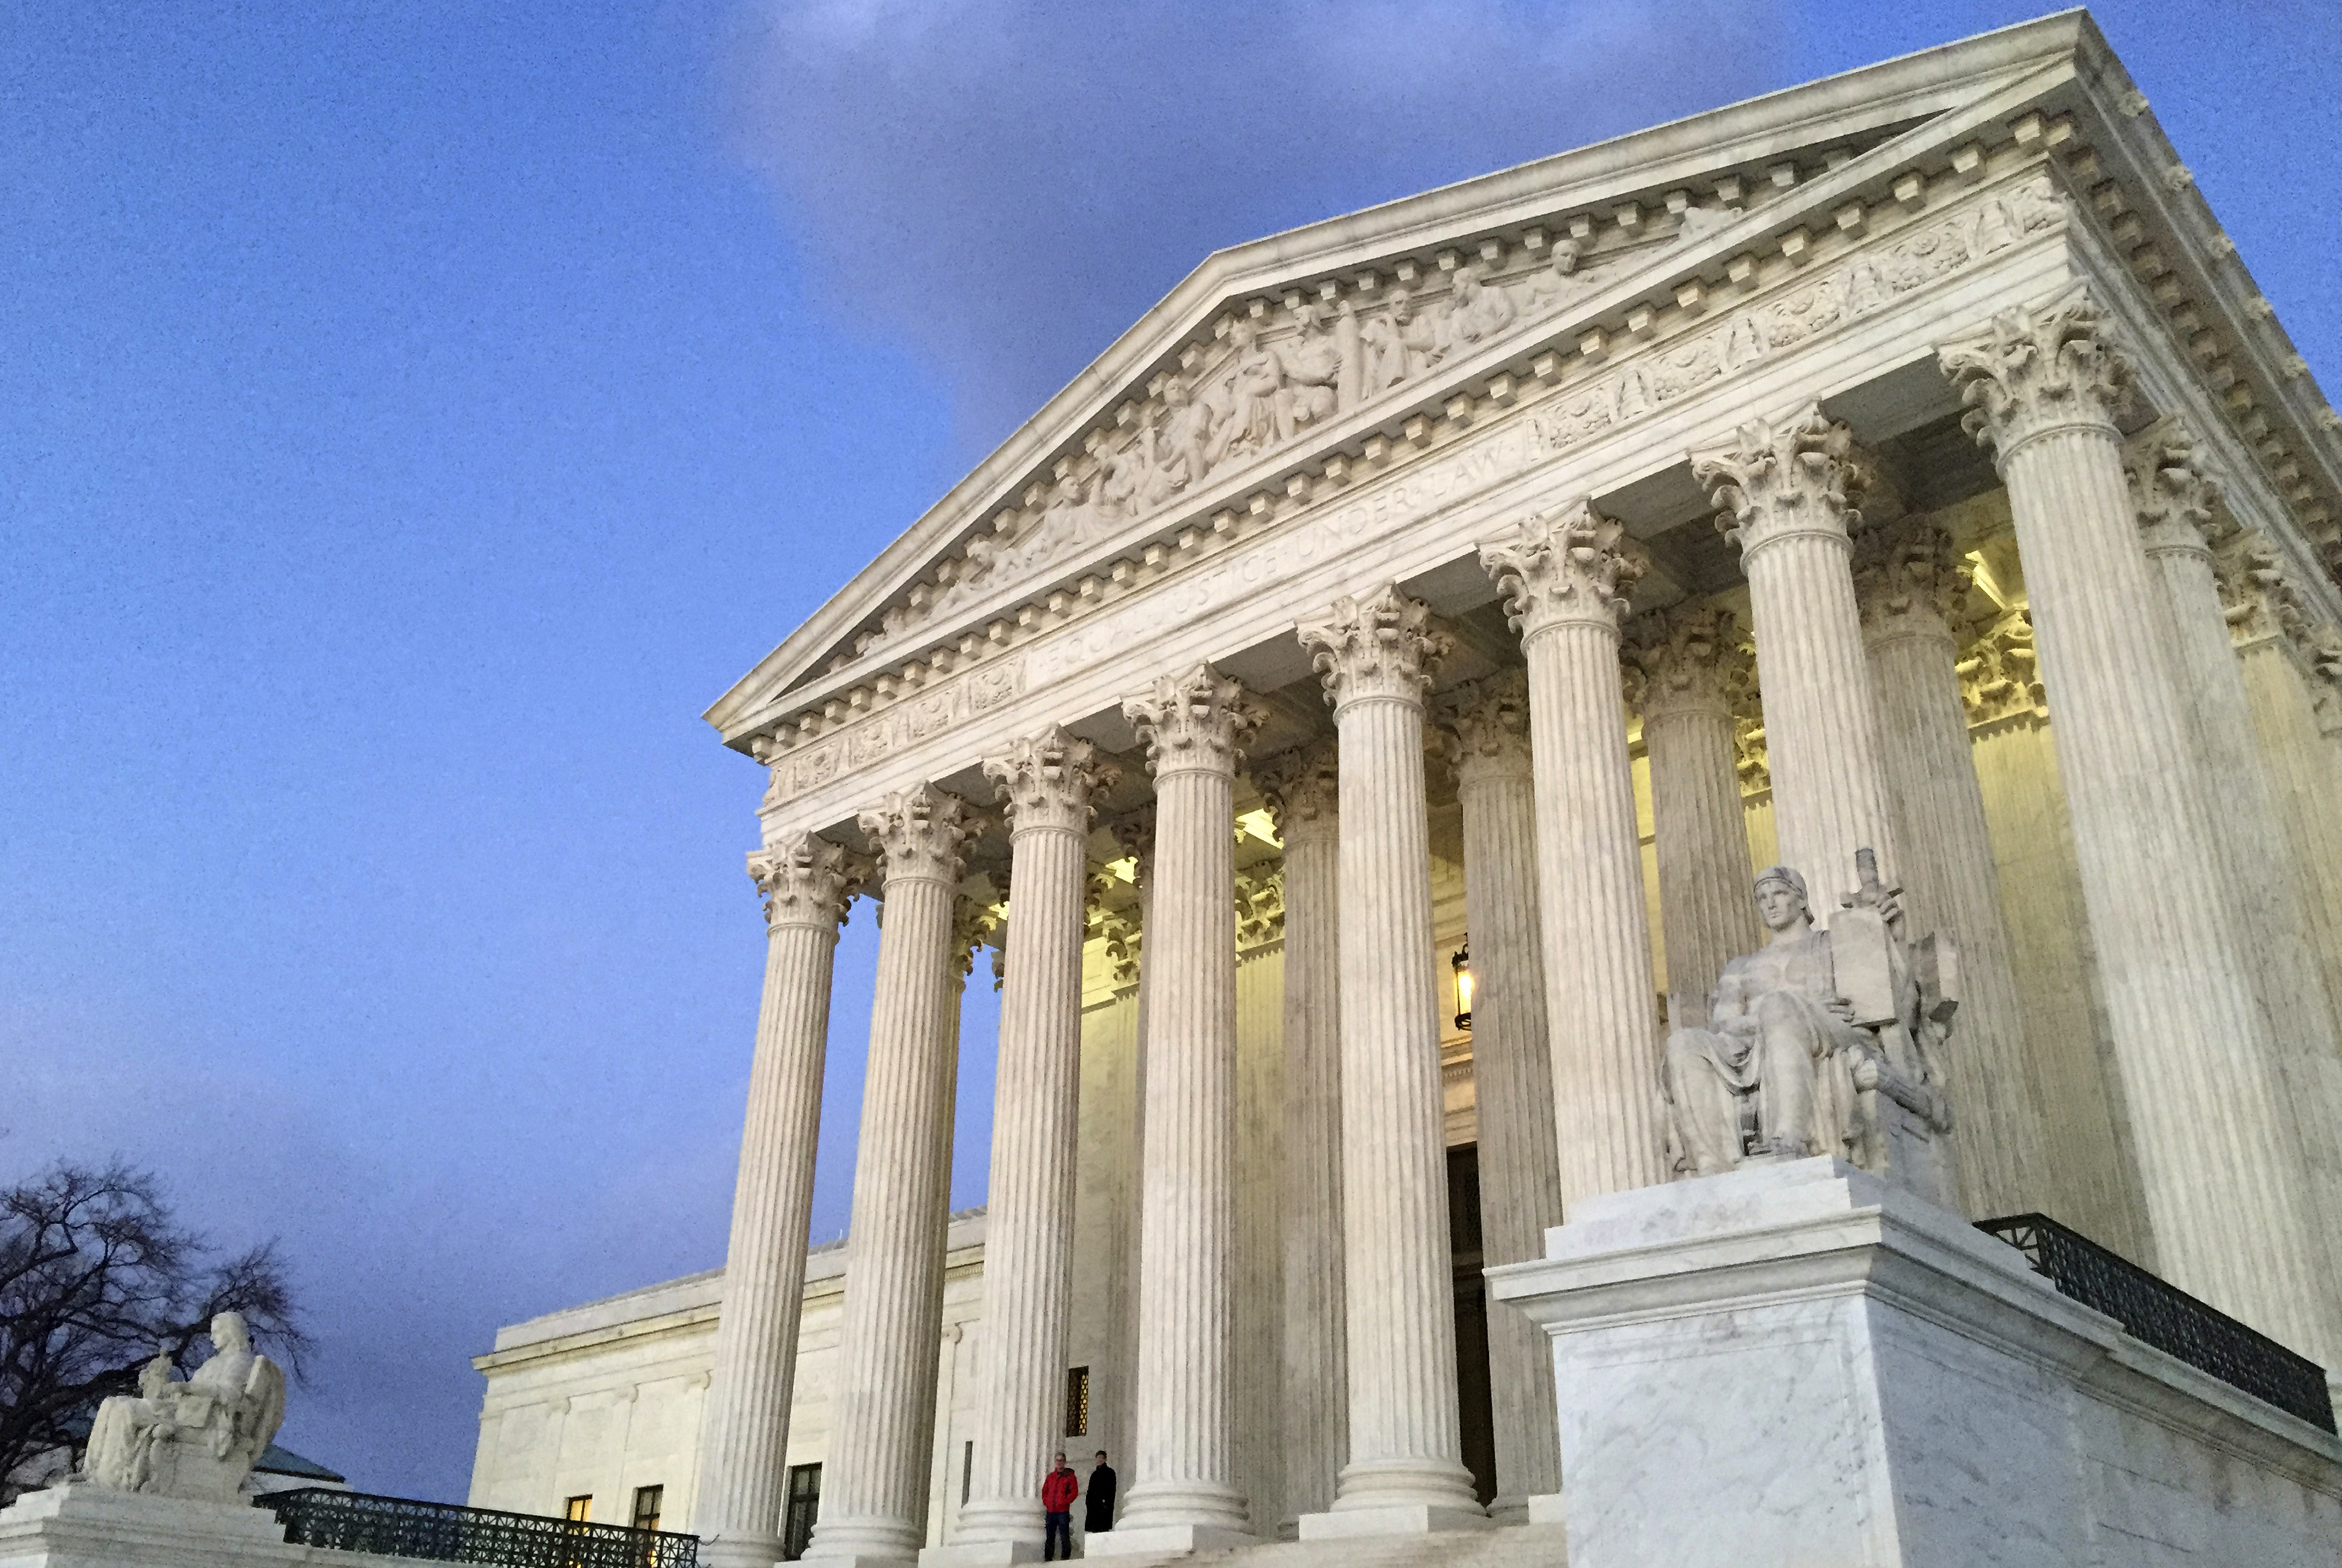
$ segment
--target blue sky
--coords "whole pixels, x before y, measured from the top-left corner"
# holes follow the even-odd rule
[[[225,1243],[282,1235],[323,1348],[284,1437],[370,1490],[461,1500],[481,1384],[466,1362],[504,1322],[721,1262],[764,940],[742,861],[760,773],[718,745],[698,712],[1211,248],[2015,20],[2021,5],[1207,3],[1126,9],[958,0],[763,4],[115,5],[0,2],[0,1179],[63,1154],[145,1162]],[[2316,372],[2337,385],[2342,318],[2321,285],[2342,239],[2334,170],[2342,10],[2195,2],[2106,6],[2097,15]],[[844,1228],[876,931],[858,914],[841,949],[816,1233]],[[970,994],[954,1200],[982,1201],[994,997]]]

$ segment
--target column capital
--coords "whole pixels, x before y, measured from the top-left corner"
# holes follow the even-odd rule
[[[2044,691],[2039,680],[2029,611],[2022,607],[2011,609],[1988,625],[1956,664],[1970,725],[1992,723],[2021,714],[2046,714]]]
[[[2214,571],[2234,642],[2247,647],[2274,637],[2284,637],[2297,656],[2308,653],[2305,635],[2310,624],[2304,596],[2281,547],[2258,527],[2236,529],[2215,547]]]
[[[963,982],[973,973],[975,951],[1005,924],[1006,912],[1002,906],[979,897],[964,894],[955,897],[951,932],[951,972]],[[996,990],[1000,977],[999,964],[995,963]]]
[[[956,884],[963,872],[966,847],[981,829],[982,817],[967,801],[925,782],[912,789],[889,793],[877,806],[859,814],[858,824],[877,852],[882,887],[901,880],[923,879]]]
[[[1236,946],[1240,954],[1266,946],[1283,939],[1285,914],[1283,864],[1279,862],[1263,862],[1250,870],[1238,872],[1235,880],[1235,898]]]
[[[1092,743],[1074,735],[1060,725],[1052,725],[1039,735],[1014,740],[1003,754],[983,761],[984,774],[995,783],[1001,804],[1007,809],[1013,836],[1032,831],[1057,831],[1086,835],[1096,817],[1095,796],[1120,781],[1120,768],[1100,756]]]
[[[1624,655],[1643,679],[1640,704],[1646,722],[1686,713],[1730,714],[1736,694],[1754,680],[1753,654],[1747,640],[1728,608],[1703,601],[1647,614],[1629,624]]]
[[[2127,401],[2135,373],[2110,323],[2084,284],[2077,283],[2043,302],[2016,305],[1997,315],[1987,332],[1937,348],[1939,367],[1956,385],[1967,409],[1962,427],[1995,450],[1997,463],[2006,464],[2017,450],[2040,435],[2077,426],[2101,430],[2109,441],[2118,439],[2114,418]]]
[[[832,932],[846,920],[849,904],[873,871],[870,860],[807,830],[786,834],[771,845],[747,855],[747,871],[763,899],[768,932],[798,925]]]
[[[1265,713],[1239,684],[1220,674],[1211,664],[1202,662],[1180,675],[1159,677],[1148,694],[1125,701],[1122,710],[1146,746],[1150,768],[1157,779],[1177,773],[1201,771],[1233,776],[1240,749],[1265,720]]]
[[[1867,639],[1874,644],[1903,636],[1932,637],[1951,644],[1975,576],[1948,530],[1930,515],[1917,514],[1866,530],[1854,553],[1854,579],[1857,604]]]
[[[1857,455],[1848,425],[1824,416],[1817,404],[1812,404],[1781,423],[1760,418],[1738,425],[1731,442],[1692,454],[1692,474],[1718,508],[1716,528],[1738,547],[1744,562],[1768,545],[1794,536],[1821,536],[1844,546],[1861,520],[1857,506],[1873,476],[1870,464]]]
[[[2307,628],[2303,639],[2310,675],[2313,706],[2321,734],[2342,740],[2342,630],[2328,623]]]
[[[1429,606],[1400,593],[1396,584],[1388,584],[1364,598],[1341,597],[1326,612],[1298,623],[1296,633],[1320,675],[1326,697],[1336,714],[1351,703],[1367,700],[1394,700],[1417,704],[1438,664],[1453,648],[1453,638],[1430,624]]]
[[[2183,417],[2173,414],[2160,418],[2124,444],[2123,468],[2148,555],[2179,552],[2207,557],[2223,532],[2212,511],[2221,489],[2197,459],[2195,434]]]
[[[1462,787],[1468,788],[1485,780],[1496,777],[1531,778],[1533,772],[1529,734],[1529,704],[1526,668],[1503,670],[1456,689],[1443,705],[1439,733],[1444,754]]]
[[[1596,512],[1589,500],[1577,499],[1552,512],[1525,518],[1509,540],[1480,546],[1480,563],[1503,593],[1511,625],[1525,641],[1567,624],[1594,624],[1615,633],[1628,605],[1626,595],[1646,569],[1645,558],[1626,539],[1623,524]]]
[[[1338,745],[1333,737],[1324,736],[1266,760],[1253,768],[1252,778],[1261,792],[1282,842],[1289,845],[1296,838],[1332,837],[1338,829]]]

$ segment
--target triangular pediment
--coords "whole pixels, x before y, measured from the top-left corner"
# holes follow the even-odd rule
[[[1502,401],[1515,379],[1546,375],[1558,355],[1591,352],[1636,331],[1636,299],[1724,285],[1754,245],[1781,250],[1785,228],[1843,224],[1849,193],[1875,189],[1931,137],[1957,165],[1976,135],[2037,105],[2068,115],[2088,113],[2085,77],[2119,80],[2119,66],[2078,10],[1886,63],[1215,254],[710,709],[706,716],[732,744],[751,750],[776,723],[907,669],[943,668],[1014,631],[1018,616],[1195,531],[1223,527],[1305,477],[1436,418],[1460,394]]]

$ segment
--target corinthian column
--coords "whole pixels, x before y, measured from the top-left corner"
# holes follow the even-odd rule
[[[1231,1372],[1235,1208],[1233,1186],[1236,1052],[1233,780],[1241,744],[1260,724],[1260,713],[1240,686],[1203,664],[1126,703],[1123,711],[1146,744],[1156,787],[1156,837],[1143,962],[1146,1063],[1136,1482],[1116,1532],[1087,1538],[1090,1554],[1169,1554],[1250,1542],[1246,1502],[1234,1484]]]
[[[1064,1386],[1073,1239],[1087,836],[1094,815],[1092,796],[1118,779],[1118,771],[1098,760],[1091,744],[1056,726],[983,764],[1007,812],[1011,828],[1010,908],[1000,1025],[984,1269],[986,1354],[967,1500],[958,1514],[958,1543],[923,1553],[922,1562],[1007,1563],[1039,1559],[1045,1524],[1036,1483],[1064,1436]]]
[[[1646,904],[1621,688],[1619,622],[1626,591],[1642,574],[1618,524],[1580,500],[1548,516],[1529,518],[1506,543],[1481,546],[1481,562],[1502,588],[1526,657],[1536,813],[1540,925],[1564,1208],[1582,1198],[1656,1183],[1665,1178],[1656,1084],[1658,1044]]]
[[[2177,1284],[2305,1353],[2331,1343],[2311,1211],[2281,1113],[2270,1024],[2253,996],[2245,936],[2225,897],[2209,787],[2169,671],[2165,615],[2137,538],[2113,415],[2130,382],[2129,365],[2107,340],[2100,313],[2079,285],[2044,306],[2005,311],[1983,336],[1939,349],[1939,359],[1970,406],[1968,427],[1991,444],[2009,495],[2071,813],[2084,895],[2100,960],[2113,1044],[2133,1123],[2161,1272]]]
[[[1331,1508],[1347,1445],[1347,1403],[1342,1213],[1338,790],[1336,745],[1323,739],[1254,770],[1274,819],[1285,853],[1284,1442],[1288,1517],[1295,1519]]]
[[[1297,627],[1332,704],[1339,746],[1339,914],[1343,1187],[1349,1390],[1349,1453],[1332,1510],[1300,1520],[1302,1538],[1449,1528],[1486,1519],[1461,1457],[1452,1275],[1423,749],[1423,690],[1451,639],[1428,626],[1428,609],[1390,585],[1363,600],[1346,598]]]
[[[1537,820],[1526,675],[1515,669],[1459,694],[1444,736],[1461,804],[1467,927],[1476,983],[1471,1009],[1472,1058],[1477,1106],[1480,1212],[1484,1260],[1490,1266],[1542,1257],[1544,1231],[1563,1218],[1537,893]],[[1551,1341],[1525,1313],[1491,1301],[1487,1323],[1497,1494],[1489,1512],[1502,1523],[1526,1520],[1529,1497],[1558,1494],[1562,1479]]]
[[[1958,642],[1950,625],[1971,580],[1948,531],[1928,516],[1913,516],[1871,530],[1856,552],[1856,581],[1883,744],[1883,762],[1901,835],[1906,901],[1917,930],[1947,933],[1957,942],[1962,994],[1945,1066],[1954,1106],[1957,1190],[1968,1213],[1987,1217],[2038,1210],[2047,1202],[2047,1134],[2013,968],[2012,949],[1957,673]]]
[[[1692,471],[1722,509],[1718,524],[1739,548],[1750,596],[1780,861],[1800,872],[1814,891],[1814,914],[1824,924],[1853,884],[1856,851],[1874,848],[1886,880],[1895,883],[1899,864],[1871,684],[1849,567],[1849,526],[1859,519],[1852,505],[1867,476],[1854,462],[1848,429],[1811,408],[1780,426],[1760,419],[1740,426],[1733,444],[1694,455]]]
[[[788,1429],[796,1356],[836,942],[850,900],[867,869],[866,862],[814,834],[796,833],[748,858],[748,869],[765,900],[768,952],[726,1266],[724,1296],[703,1424],[703,1466],[693,1519],[713,1568],[764,1568],[779,1558]]]
[[[898,1564],[915,1562],[925,1535],[940,1323],[958,1010],[955,904],[964,848],[975,827],[966,802],[923,784],[891,795],[858,821],[880,856],[884,912],[852,1203],[834,1431],[823,1507],[806,1558],[830,1562]]]
[[[2161,594],[2169,634],[2168,651],[2183,716],[2200,750],[2214,803],[2215,864],[2242,925],[2250,974],[2273,1027],[2283,1114],[2306,1167],[2311,1203],[2328,1216],[2342,1217],[2342,1040],[2306,930],[2300,879],[2279,818],[2216,578],[2209,540],[2218,488],[2197,468],[2187,427],[2175,416],[2160,420],[2128,444],[2124,463],[2152,577]],[[2320,1360],[2335,1365],[2342,1341],[2316,1346]],[[2317,1225],[2318,1238],[2332,1243],[2327,1227]]]
[[[1752,894],[1746,830],[1737,768],[1732,687],[1748,678],[1748,660],[1731,614],[1718,605],[1701,604],[1637,618],[1626,654],[1644,674],[1643,733],[1648,764],[1671,1024],[1697,1027],[1726,962],[1758,949],[1764,938]]]

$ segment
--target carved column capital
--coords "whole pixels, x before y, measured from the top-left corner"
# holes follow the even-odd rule
[[[810,832],[800,831],[747,856],[747,870],[763,899],[768,931],[800,925],[834,931],[846,919],[849,904],[873,870],[869,860]]]
[[[1173,773],[1200,771],[1233,775],[1242,746],[1258,728],[1266,714],[1239,684],[1221,675],[1210,664],[1198,664],[1182,675],[1159,677],[1148,694],[1125,701],[1123,711],[1146,744],[1152,772],[1158,780]]]
[[[1920,514],[1866,531],[1855,552],[1854,578],[1858,606],[1867,637],[1874,643],[1900,636],[1928,636],[1952,643],[1974,576],[1949,531],[1931,517]]]
[[[1356,701],[1389,700],[1418,704],[1439,663],[1454,646],[1451,636],[1430,624],[1429,606],[1403,594],[1393,583],[1363,598],[1341,597],[1325,614],[1300,621],[1296,633],[1320,675],[1328,703],[1337,712]]]
[[[1825,416],[1815,404],[1783,423],[1756,418],[1739,426],[1730,443],[1692,454],[1693,474],[1718,508],[1717,528],[1739,548],[1744,563],[1758,551],[1790,536],[1823,536],[1844,545],[1860,522],[1859,503],[1871,477],[1870,465],[1857,455],[1848,426]]]
[[[1686,712],[1728,713],[1736,692],[1753,680],[1753,654],[1732,613],[1718,604],[1697,603],[1645,614],[1629,624],[1624,656],[1643,679],[1639,704],[1646,722]]]
[[[1997,315],[1985,334],[1937,347],[1938,366],[1953,380],[1968,409],[1962,427],[1995,451],[1997,462],[2005,465],[2017,449],[2042,434],[2078,426],[2098,429],[2116,440],[2115,416],[2127,403],[2135,376],[2132,366],[2105,315],[2084,285],[2078,283],[2044,303],[2014,306]]]
[[[2328,623],[2305,628],[2301,640],[2309,673],[2313,706],[2321,734],[2342,739],[2342,631]]]
[[[2302,639],[2309,623],[2303,595],[2281,549],[2270,536],[2257,528],[2240,528],[2220,541],[2214,554],[2215,575],[2234,643],[2246,647],[2274,637],[2285,637],[2297,654],[2306,651]]]
[[[1533,771],[1528,731],[1529,705],[1526,669],[1512,667],[1456,689],[1443,705],[1439,733],[1444,753],[1461,786],[1468,789],[1485,778],[1503,776],[1527,777]]]
[[[1098,755],[1095,745],[1054,724],[1040,735],[1014,741],[1004,754],[983,762],[983,773],[996,784],[1001,804],[1007,809],[1013,834],[1046,830],[1086,834],[1096,817],[1095,796],[1120,781],[1120,768]]]
[[[879,805],[858,815],[859,825],[878,853],[882,886],[900,880],[925,879],[956,884],[962,874],[966,847],[981,829],[982,816],[964,799],[924,783],[912,789],[890,793]]]
[[[2175,414],[2162,417],[2125,444],[2123,467],[2147,553],[2151,556],[2176,551],[2208,556],[2220,534],[2212,508],[2219,496],[2219,483],[2206,473],[2196,454],[2196,438],[2185,420]]]
[[[1283,863],[1264,862],[1251,870],[1238,872],[1235,884],[1236,947],[1240,953],[1256,949],[1283,939],[1285,914]]]
[[[1990,624],[1957,664],[1967,718],[1972,725],[1993,723],[2022,714],[2046,714],[2045,694],[2038,676],[2029,611],[2016,607]]]
[[[1251,771],[1276,828],[1280,842],[1289,844],[1297,837],[1330,836],[1338,831],[1338,744],[1328,735],[1266,760]]]
[[[1002,906],[973,895],[956,896],[951,931],[951,969],[963,981],[973,973],[975,951],[1005,924],[1007,912]],[[996,990],[1001,975],[1001,966],[997,956],[995,963]]]
[[[1525,518],[1511,539],[1480,547],[1480,562],[1504,594],[1510,624],[1525,641],[1567,624],[1593,624],[1615,633],[1628,606],[1627,594],[1646,570],[1646,561],[1626,538],[1623,524],[1595,511],[1589,501],[1580,499],[1552,512]]]

